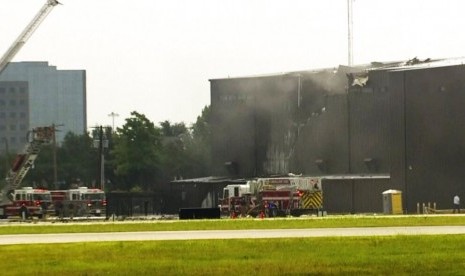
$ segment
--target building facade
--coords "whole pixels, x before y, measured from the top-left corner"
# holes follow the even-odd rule
[[[24,145],[28,131],[34,127],[57,125],[60,131],[56,133],[57,142],[61,142],[68,131],[77,134],[84,134],[87,128],[86,107],[86,74],[84,70],[58,70],[55,66],[51,66],[46,62],[12,62],[0,75],[0,138],[5,146],[0,147],[0,153],[7,149],[12,152],[20,151]]]
[[[416,212],[418,203],[436,203],[439,209],[451,208],[453,195],[457,194],[465,199],[465,130],[462,119],[465,114],[465,68],[461,60],[447,60],[423,61],[415,60],[385,64],[377,63],[349,68],[343,67],[311,71],[292,72],[278,75],[210,80],[213,142],[213,155],[216,175],[228,175],[240,178],[280,175],[291,173],[323,177],[324,207],[330,212],[383,212],[382,192],[389,189],[402,190],[404,210],[410,213]]]

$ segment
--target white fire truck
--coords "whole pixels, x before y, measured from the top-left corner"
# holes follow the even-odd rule
[[[57,190],[51,191],[52,200],[56,215],[60,217],[78,217],[101,216],[106,214],[106,207],[107,203],[104,191],[100,189],[83,187],[78,187],[80,188],[65,190]]]
[[[232,217],[241,216],[265,216],[269,217],[290,215],[295,216],[299,216],[305,214],[315,213],[323,208],[323,196],[321,183],[321,179],[317,177],[279,177],[275,178],[260,178],[249,181],[245,184],[231,184],[226,186],[223,191],[223,197],[220,201],[220,208],[223,214],[227,214]]]
[[[49,143],[53,140],[54,131],[54,127],[39,127],[32,130],[28,135],[29,141],[26,145],[23,152],[17,155],[13,163],[12,167],[8,172],[6,178],[6,182],[0,193],[0,217],[5,218],[9,216],[13,216],[20,215],[19,211],[25,212],[24,208],[26,208],[27,214],[32,215],[42,216],[42,214],[46,214],[51,207],[50,200],[50,192],[42,189],[34,189],[30,187],[20,189],[22,181],[32,167],[43,145]],[[48,209],[38,213],[39,207]],[[41,200],[37,199],[41,196]]]

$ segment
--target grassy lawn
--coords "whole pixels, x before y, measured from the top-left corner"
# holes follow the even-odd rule
[[[92,232],[152,231],[202,230],[225,229],[231,230],[238,229],[283,229],[349,227],[373,227],[396,226],[462,225],[465,225],[465,216],[439,216],[432,215],[428,216],[336,216],[320,217],[277,219],[235,219],[207,220],[185,220],[181,221],[177,220],[163,221],[158,220],[141,222],[112,222],[112,221],[97,223],[65,223],[61,222],[51,223],[47,223],[39,222],[35,223],[7,224],[0,226],[0,234],[18,234],[61,233]]]
[[[465,235],[406,236],[401,235],[378,237],[350,237],[271,239],[212,240],[78,243],[60,244],[8,245],[0,246],[0,256],[4,261],[2,265],[2,275],[216,275],[241,273],[237,275],[306,275],[310,274],[327,275],[464,275],[465,267]],[[100,223],[26,223],[0,226],[0,234],[99,232],[128,231],[202,230],[215,229],[250,229],[277,228],[281,229],[327,227],[374,227],[397,226],[442,225],[465,225],[465,216],[432,216],[331,216],[320,218],[315,217],[300,219],[233,219],[186,221],[106,222]]]
[[[2,263],[2,275],[287,275],[291,274],[346,275],[463,275],[465,268],[465,235],[411,236],[398,236],[381,237],[268,239],[220,240],[126,242],[117,242],[70,244],[18,245],[0,246],[0,255],[3,260],[9,260]]]

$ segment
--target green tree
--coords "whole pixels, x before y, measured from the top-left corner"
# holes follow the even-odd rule
[[[24,181],[23,187],[30,185],[43,187],[51,189],[67,189],[71,183],[75,183],[79,179],[83,185],[90,186],[95,182],[97,172],[98,156],[96,151],[92,146],[92,140],[88,134],[79,135],[69,132],[65,136],[61,146],[57,145],[55,149],[53,145],[43,145],[39,154],[34,163],[34,168],[30,170]],[[54,183],[54,154],[56,154],[57,176],[58,183]]]
[[[29,170],[27,175],[23,180],[22,186],[30,186],[47,188],[51,189],[55,188],[54,184],[53,145],[43,145],[37,157],[34,162],[34,166]]]
[[[172,179],[184,177],[189,159],[185,144],[185,140],[190,138],[189,130],[184,123],[179,123],[171,124],[168,120],[160,123],[162,135],[163,135],[162,145],[163,145],[162,151],[163,153],[162,157],[163,179],[165,183],[169,182]]]
[[[7,153],[6,154],[6,149],[5,152],[2,154],[0,154],[0,188],[4,186],[6,183],[5,178],[8,172],[11,168],[12,163],[14,158],[13,154]]]
[[[69,184],[74,183],[79,179],[81,183],[87,186],[93,186],[96,182],[98,174],[98,154],[97,149],[93,147],[93,141],[89,134],[78,135],[70,132],[71,133],[67,133],[61,146],[58,151],[57,163],[58,169],[58,180],[63,183]]]
[[[190,172],[189,177],[199,177],[209,175],[211,174],[211,131],[210,122],[211,110],[209,106],[207,106],[202,110],[202,114],[198,116],[196,122],[192,125],[191,130],[191,139],[187,140],[186,143],[187,150],[190,157],[190,168],[187,170]]]
[[[122,179],[122,183],[118,183],[117,187],[125,190],[129,190],[135,186],[139,186],[144,190],[155,190],[154,184],[160,179],[161,173],[161,131],[157,127],[142,114],[133,111],[130,118],[126,118],[126,123],[122,127],[117,129],[117,134],[114,141],[115,143],[112,153],[114,159],[115,171],[116,175]]]
[[[188,129],[183,122],[179,123],[172,124],[168,121],[167,120],[160,123],[162,135],[165,137],[178,137],[182,135],[184,135],[188,133]]]

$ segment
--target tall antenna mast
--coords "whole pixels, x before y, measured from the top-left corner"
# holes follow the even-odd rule
[[[352,32],[353,27],[352,8],[353,0],[347,0],[348,18],[348,66],[352,66],[353,64],[353,36]]]

